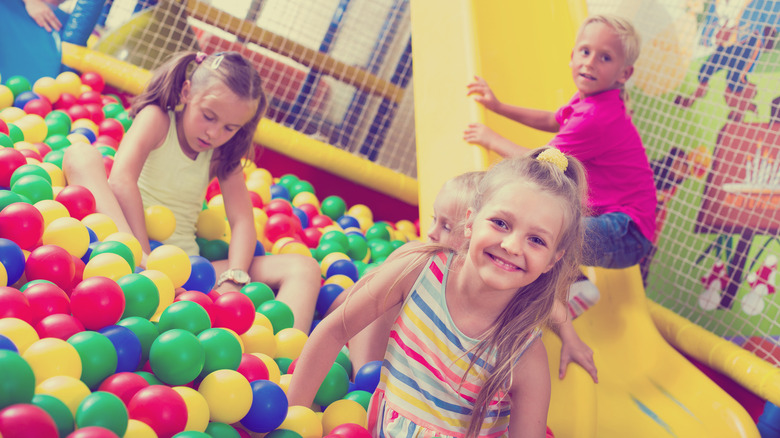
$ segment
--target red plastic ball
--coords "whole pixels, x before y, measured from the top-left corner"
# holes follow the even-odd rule
[[[53,104],[53,109],[65,110],[66,111],[72,106],[77,103],[77,97],[70,93],[61,93],[60,98]],[[70,120],[75,120],[74,118]]]
[[[71,309],[73,316],[80,320],[88,330],[98,330],[119,321],[125,309],[125,298],[121,287],[112,279],[100,276],[96,276],[85,279],[75,286],[71,293]]]
[[[29,149],[23,149],[19,151],[27,158],[31,158],[37,161],[42,161],[42,158],[40,154],[37,150]]]
[[[316,248],[319,244],[322,233],[318,228],[312,227],[308,227],[300,233],[302,240],[309,248]]]
[[[96,201],[94,195],[85,187],[77,185],[68,185],[59,192],[55,198],[55,200],[65,206],[71,217],[80,220],[87,216],[96,212]]]
[[[81,322],[71,315],[58,313],[46,316],[33,326],[40,338],[58,338],[66,341],[72,336],[78,333],[85,331],[85,328]]]
[[[99,103],[87,103],[83,104],[84,108],[88,111],[90,120],[99,125],[101,123],[105,120],[105,116],[102,109],[102,105]]]
[[[301,205],[297,207],[304,212],[309,220],[316,215],[320,213],[319,209],[314,205],[312,204],[306,203]]]
[[[23,110],[28,114],[36,114],[44,118],[48,113],[52,111],[52,105],[47,99],[43,98],[35,99],[29,101],[24,105]]]
[[[96,104],[100,104],[102,101],[102,96],[100,92],[94,90],[90,90],[82,93],[77,99],[78,103],[84,105],[93,103]]]
[[[102,145],[110,147],[116,151],[118,148],[119,142],[111,136],[105,135],[98,135],[94,143],[95,147],[96,146]],[[111,118],[106,120],[112,120]]]
[[[258,208],[262,209],[263,207],[263,203],[262,199],[258,193],[251,191],[249,193],[251,202],[253,207],[254,208]]]
[[[45,157],[48,153],[52,151],[51,147],[45,143],[41,142],[36,142],[38,143],[33,143],[33,145],[36,149],[42,158]]]
[[[169,438],[185,429],[187,419],[187,407],[181,395],[170,387],[159,385],[153,385],[139,390],[132,398],[128,406],[129,417],[145,423],[153,429],[159,438]]]
[[[77,429],[65,437],[68,438],[121,438],[117,434],[110,430],[103,427],[97,426],[88,426]]]
[[[210,182],[207,187],[205,198],[206,198],[207,202],[211,200],[215,195],[221,194],[221,191],[218,180],[215,178],[210,181]]]
[[[106,177],[110,176],[112,168],[114,161],[113,157],[109,156],[105,156],[103,157],[104,169],[106,173]]]
[[[175,297],[174,301],[191,301],[196,303],[200,305],[208,314],[211,320],[213,320],[213,314],[212,316],[213,306],[213,300],[206,294],[202,292],[198,291],[186,291],[179,294]]]
[[[72,290],[76,285],[82,281],[83,277],[83,273],[86,266],[84,261],[80,258],[73,255],[72,254],[72,258],[74,263],[74,276],[72,281],[69,287],[64,288],[65,292],[70,296]]]
[[[0,410],[0,432],[4,438],[27,438],[31,437],[42,438],[59,438],[59,433],[56,424],[52,418],[44,409],[33,404],[23,404],[22,403],[12,405]]]
[[[77,103],[75,103],[65,110],[67,114],[71,117],[71,120],[75,121],[81,119],[90,119],[90,113],[88,109],[84,105]]]
[[[329,435],[334,435],[346,438],[371,438],[371,433],[365,428],[357,424],[351,423],[345,423],[335,427],[331,430]]]
[[[214,301],[212,327],[222,327],[230,329],[240,335],[246,332],[253,324],[255,317],[255,306],[248,296],[240,292],[225,292]]]
[[[13,317],[24,321],[30,323],[32,319],[32,313],[28,299],[22,292],[15,288],[7,286],[2,286],[0,289],[0,319],[5,318]]]
[[[71,311],[70,304],[70,299],[63,289],[56,285],[46,282],[40,282],[27,287],[23,293],[29,302],[32,315],[32,324],[34,325],[49,315],[60,314],[70,315]]]
[[[1,120],[0,121],[0,133],[2,133],[8,135],[9,133],[9,129],[5,121]]]
[[[52,245],[43,245],[32,250],[27,259],[25,266],[25,273],[28,281],[39,280],[47,280],[64,289],[70,286],[75,274],[75,268],[72,256],[64,249],[58,246]]]
[[[237,371],[245,377],[250,383],[256,380],[268,380],[269,376],[269,371],[262,359],[252,354],[243,353]]]
[[[310,219],[310,226],[318,228],[323,228],[333,224],[333,220],[329,217],[323,214],[318,214]]]
[[[27,162],[24,156],[19,150],[11,148],[0,147],[0,188],[4,188],[6,189],[10,188],[10,180],[13,173],[17,168],[27,163]]]
[[[0,213],[0,238],[5,238],[14,242],[22,249],[29,250],[36,246],[41,239],[44,231],[44,221],[42,213],[34,206],[26,203],[18,202],[6,206]]]
[[[100,93],[102,92],[105,86],[105,81],[99,73],[95,72],[88,71],[81,74],[81,80],[82,84],[87,85],[95,92]]]
[[[121,399],[126,406],[129,405],[134,395],[143,388],[150,386],[148,382],[141,376],[132,372],[119,372],[108,377],[99,386],[98,390],[112,393]]]
[[[291,216],[279,213],[270,215],[264,229],[264,232],[269,241],[274,242],[283,237],[293,237],[295,234],[295,226]]]
[[[98,126],[98,130],[99,138],[105,136],[114,139],[117,143],[121,141],[125,133],[123,125],[115,119],[107,118],[100,122]]]
[[[270,200],[264,209],[269,217],[275,214],[283,214],[289,216],[293,215],[292,205],[289,201],[279,198]]]

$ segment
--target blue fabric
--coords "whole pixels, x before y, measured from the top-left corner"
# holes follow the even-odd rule
[[[0,15],[2,23],[0,27],[0,76],[3,83],[12,76],[19,75],[26,77],[31,84],[41,77],[55,77],[60,73],[61,57],[60,36],[58,32],[50,33],[36,24],[34,20],[28,15],[22,0],[1,0],[0,5]],[[67,14],[58,9],[54,9],[60,21],[64,23],[68,18]]]
[[[616,212],[585,218],[585,242],[583,250],[583,264],[590,266],[596,266],[614,269],[620,269],[635,265],[652,249],[652,243],[642,235],[637,226],[628,215]]]

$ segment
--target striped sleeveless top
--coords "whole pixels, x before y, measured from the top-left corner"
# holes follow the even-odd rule
[[[446,282],[453,253],[443,252],[434,255],[420,275],[405,301],[392,329],[382,368],[380,382],[369,406],[369,426],[374,436],[443,437],[463,437],[468,427],[474,403],[487,375],[492,371],[496,352],[489,353],[487,358],[478,358],[464,380],[464,374],[474,355],[470,352],[480,341],[465,335],[454,324],[447,308],[445,294]],[[510,402],[509,395],[499,394],[490,403],[490,407],[480,432],[479,437],[496,437],[506,435],[508,430]],[[523,351],[540,336],[538,329],[523,346]]]

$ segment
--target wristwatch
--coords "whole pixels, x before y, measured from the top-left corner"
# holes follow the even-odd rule
[[[234,283],[242,286],[250,282],[250,278],[248,273],[240,269],[229,269],[221,274],[219,278],[217,283],[217,287],[221,286],[225,281],[230,281]]]

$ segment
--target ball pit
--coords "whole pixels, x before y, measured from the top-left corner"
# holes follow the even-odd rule
[[[363,434],[369,389],[378,379],[379,367],[358,371],[355,384],[348,382],[352,371],[347,349],[342,351],[317,394],[317,404],[310,408],[288,407],[286,394],[295,362],[309,336],[293,327],[293,315],[288,305],[276,300],[272,288],[262,283],[251,283],[236,292],[214,293],[216,277],[211,261],[226,258],[230,236],[222,195],[215,178],[209,185],[196,227],[200,255],[188,256],[176,246],[162,244],[176,226],[170,210],[157,205],[144,211],[152,249],[143,266],[141,244],[132,234],[120,232],[111,217],[97,211],[94,196],[84,187],[66,184],[61,167],[64,151],[75,142],[90,142],[102,152],[106,172],[131,120],[118,100],[103,94],[104,84],[99,74],[66,72],[55,78],[41,78],[31,86],[22,78],[8,78],[0,88],[0,196],[0,366],[9,376],[0,383],[0,435],[15,436],[13,422],[32,418],[41,436],[124,437],[215,436],[247,437],[262,433],[272,438],[315,437],[337,432],[352,436]],[[417,238],[414,227],[375,222],[370,208],[360,204],[350,207],[339,195],[318,199],[314,185],[290,173],[276,179],[266,170],[249,163],[244,169],[258,237],[255,254],[299,254],[319,260],[323,281],[315,311],[320,317],[341,292],[398,246],[396,242]]]

